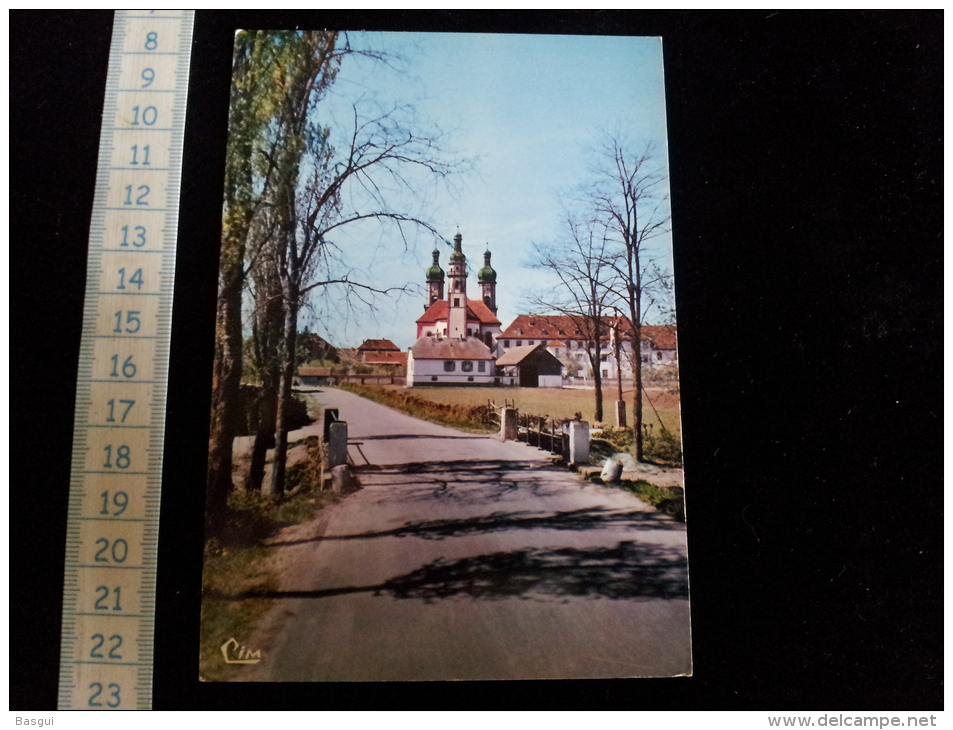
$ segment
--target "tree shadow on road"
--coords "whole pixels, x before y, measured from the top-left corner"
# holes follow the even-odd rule
[[[687,557],[677,548],[621,540],[615,547],[532,549],[499,552],[453,560],[441,558],[410,572],[371,586],[353,586],[311,591],[282,591],[249,593],[246,598],[274,598],[317,599],[360,593],[391,596],[398,599],[417,599],[429,603],[442,599],[465,598],[481,600],[496,600],[514,598],[543,600],[582,597],[613,600],[647,598],[688,598]]]
[[[272,546],[285,546],[313,542],[372,539],[386,537],[414,537],[431,540],[436,540],[512,530],[552,530],[593,531],[604,528],[618,528],[640,530],[668,530],[683,531],[685,527],[670,517],[654,511],[620,510],[599,507],[552,512],[533,512],[529,511],[499,512],[469,518],[420,521],[410,521],[399,527],[388,530],[339,535],[268,543]]]
[[[535,549],[501,552],[455,560],[439,559],[405,575],[386,581],[378,593],[387,592],[398,598],[421,598],[426,602],[459,596],[481,599],[497,599],[537,595],[571,597],[587,596],[614,599],[647,598],[684,598],[688,596],[687,559],[677,548],[623,541],[612,547]]]
[[[449,501],[459,503],[484,504],[510,496],[518,492],[542,497],[569,488],[580,489],[585,488],[566,472],[545,461],[505,460],[453,460],[435,462],[361,466],[357,470],[358,477],[365,487],[389,487],[393,489],[380,490],[372,496],[376,504],[395,502],[406,504],[416,501]]]

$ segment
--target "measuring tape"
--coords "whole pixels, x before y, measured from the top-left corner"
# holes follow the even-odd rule
[[[151,709],[156,563],[167,382],[182,155],[194,11],[116,11],[111,44],[90,236],[74,427],[66,549],[58,709]]]

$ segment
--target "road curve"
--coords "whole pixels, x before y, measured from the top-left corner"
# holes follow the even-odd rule
[[[685,526],[659,513],[626,492],[583,482],[574,474],[552,466],[546,453],[528,446],[432,425],[346,392],[328,388],[312,395],[322,406],[339,408],[351,440],[364,442],[349,449],[362,487],[309,524],[284,531],[274,540],[281,576],[273,607],[255,638],[263,660],[241,676],[247,681],[317,681],[503,679],[671,676],[692,672]]]

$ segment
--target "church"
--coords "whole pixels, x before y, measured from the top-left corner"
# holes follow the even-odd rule
[[[454,238],[454,249],[449,258],[448,273],[444,272],[439,263],[439,250],[433,251],[433,265],[426,271],[427,297],[424,314],[416,321],[418,339],[408,352],[407,371],[407,385],[442,385],[493,384],[495,380],[495,337],[501,333],[501,323],[496,315],[496,273],[490,264],[490,251],[484,253],[484,265],[477,275],[481,299],[469,299],[467,293],[467,259],[462,250],[462,235],[458,232]]]

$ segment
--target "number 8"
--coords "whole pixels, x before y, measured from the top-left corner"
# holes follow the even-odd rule
[[[146,39],[145,46],[146,50],[155,50],[157,47],[157,32],[151,32],[147,34]]]

